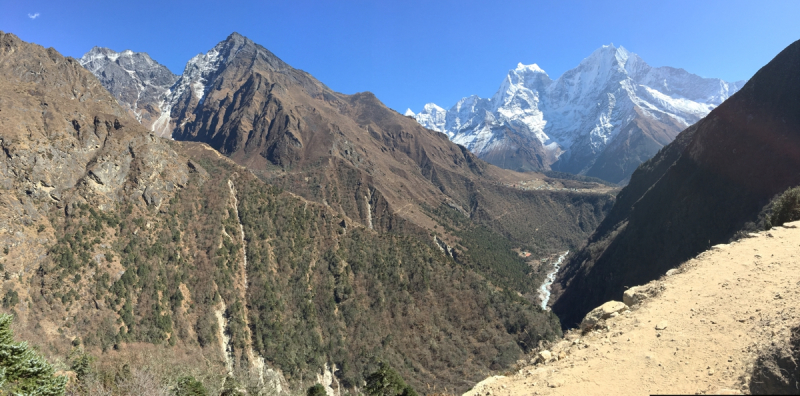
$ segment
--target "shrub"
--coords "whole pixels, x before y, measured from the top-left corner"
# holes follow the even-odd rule
[[[8,290],[2,299],[2,306],[5,308],[10,308],[16,306],[19,301],[19,298],[18,293],[14,290]],[[7,272],[6,275],[8,274]]]
[[[177,384],[173,392],[173,395],[178,396],[207,396],[208,392],[202,383],[191,376],[184,376],[178,380]]]
[[[772,207],[772,212],[769,217],[766,226],[768,228],[785,224],[783,223],[800,220],[800,186],[798,186],[787,190],[776,199]]]
[[[327,394],[324,388],[321,384],[318,383],[311,387],[306,392],[307,396],[326,396]]]
[[[365,391],[367,395],[374,396],[416,396],[416,392],[406,384],[403,378],[393,369],[386,363],[381,362],[378,370],[374,372],[367,377]]]

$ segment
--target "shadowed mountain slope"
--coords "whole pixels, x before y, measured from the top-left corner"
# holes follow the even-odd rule
[[[653,280],[681,262],[713,245],[726,242],[749,222],[753,222],[764,206],[777,194],[800,183],[800,42],[794,42],[758,72],[742,89],[697,123],[679,134],[675,141],[659,151],[655,157],[641,165],[634,173],[628,186],[621,191],[612,210],[582,249],[574,254],[560,272],[556,284],[561,293],[552,306],[566,327],[572,327],[591,309],[610,299],[620,300],[625,288]]]

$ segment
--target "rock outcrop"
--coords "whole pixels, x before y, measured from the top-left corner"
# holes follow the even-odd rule
[[[800,326],[792,328],[790,337],[775,340],[769,345],[764,347],[754,365],[749,385],[749,390],[753,395],[764,394],[783,395],[800,394]]]
[[[55,207],[68,212],[74,205],[88,203],[101,210],[113,209],[118,202],[143,202],[156,207],[187,182],[188,170],[186,160],[136,122],[129,118],[103,86],[74,59],[63,57],[54,50],[22,42],[14,34],[0,33],[0,118],[0,183],[3,187],[0,200],[0,245],[24,248],[13,249],[7,265],[10,271],[25,273],[36,268],[45,255],[44,246],[54,241],[44,239],[34,230],[47,221],[49,209]]]
[[[628,306],[625,303],[617,301],[609,301],[591,311],[585,316],[580,325],[580,329],[585,332],[596,328],[605,320],[618,315],[622,312],[628,310]]]

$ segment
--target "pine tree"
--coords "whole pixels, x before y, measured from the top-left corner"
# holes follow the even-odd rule
[[[369,375],[366,380],[365,394],[372,396],[417,396],[417,393],[405,383],[404,379],[393,369],[388,364],[381,362],[377,371]]]
[[[54,368],[41,356],[28,346],[27,342],[15,342],[11,328],[13,316],[8,314],[0,314],[0,394],[20,394],[40,396],[55,396],[64,395],[67,377],[54,375]]]

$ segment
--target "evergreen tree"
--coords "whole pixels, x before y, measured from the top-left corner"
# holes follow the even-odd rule
[[[27,342],[15,342],[11,328],[13,316],[8,314],[0,314],[0,394],[20,394],[42,396],[51,396],[64,395],[67,377],[54,375],[54,368],[41,356],[28,346]]]
[[[366,380],[365,394],[372,396],[417,396],[416,392],[406,384],[403,378],[393,369],[387,363],[381,362],[378,370],[368,376]]]
[[[176,396],[207,396],[208,392],[202,383],[191,376],[186,376],[179,379],[176,387],[173,393]]]
[[[324,387],[320,384],[318,383],[308,389],[306,395],[309,396],[326,396],[327,394]]]

